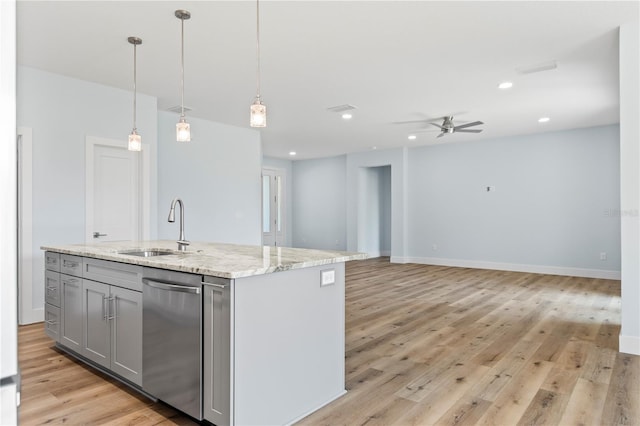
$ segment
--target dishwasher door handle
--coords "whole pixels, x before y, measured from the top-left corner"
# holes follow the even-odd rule
[[[142,282],[147,285],[151,287],[163,290],[181,292],[199,294],[201,289],[198,287],[192,287],[176,284],[170,282],[150,279],[146,278],[142,278]]]

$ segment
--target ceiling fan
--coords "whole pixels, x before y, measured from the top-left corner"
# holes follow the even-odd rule
[[[442,125],[434,123],[429,123],[441,129],[440,134],[436,137],[441,137],[445,135],[458,132],[465,133],[478,133],[482,132],[482,129],[469,129],[469,127],[485,124],[481,121],[477,121],[469,123],[462,124],[457,126],[453,124],[453,116],[448,116],[444,118]]]
[[[482,121],[478,121],[462,124],[457,126],[453,124],[454,115],[449,115],[433,119],[427,118],[428,119],[397,122],[393,124],[402,124],[421,123],[426,126],[426,125],[430,124],[440,129],[440,134],[436,137],[441,137],[446,134],[459,132],[464,133],[478,133],[482,132],[482,129],[468,129],[471,127],[484,124]],[[442,124],[437,124],[433,121],[438,121],[443,120]],[[416,132],[424,132],[430,130],[419,130]]]

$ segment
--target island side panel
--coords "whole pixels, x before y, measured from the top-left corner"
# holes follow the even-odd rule
[[[235,300],[234,304],[235,328],[234,402],[235,424],[250,425],[268,425],[288,424],[312,412],[345,393],[344,359],[345,353],[345,273],[344,262],[244,278],[235,280]],[[321,287],[321,271],[335,270],[335,283]]]

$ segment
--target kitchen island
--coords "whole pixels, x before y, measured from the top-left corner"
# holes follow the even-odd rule
[[[216,424],[291,424],[344,394],[344,262],[367,257],[360,253],[193,242],[184,252],[178,250],[175,241],[145,241],[55,246],[46,246],[46,330],[60,348],[151,396],[164,401],[200,420],[204,419]],[[191,373],[177,373],[185,365],[193,367],[199,383],[186,380]],[[179,290],[165,297],[166,304],[157,303],[165,288]],[[199,337],[199,344],[186,345],[188,335]],[[186,384],[190,391],[175,391]],[[193,322],[181,322],[183,317]]]

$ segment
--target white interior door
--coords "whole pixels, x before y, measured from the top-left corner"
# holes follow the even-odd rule
[[[143,232],[145,188],[144,181],[144,146],[142,153],[128,151],[126,141],[112,140],[89,137],[87,141],[86,176],[87,180],[86,195],[86,242],[95,242],[137,240],[143,239],[145,232]]]
[[[263,245],[267,246],[280,246],[284,245],[285,237],[285,189],[284,172],[280,170],[270,169],[263,169],[262,178],[262,211]]]

